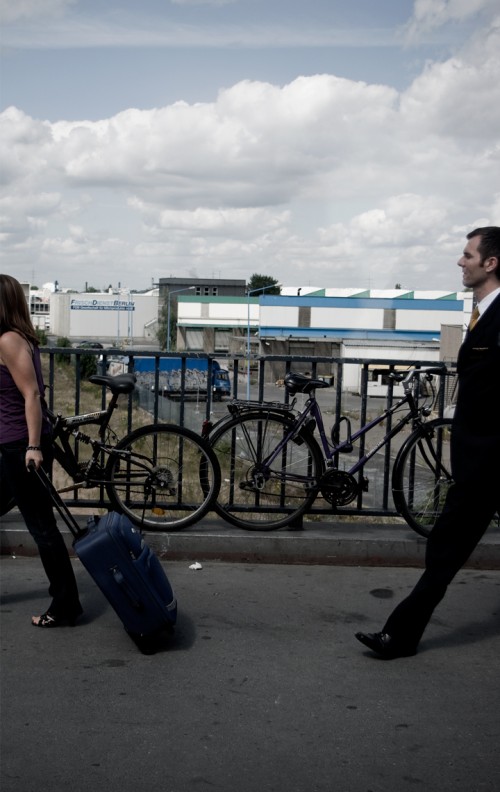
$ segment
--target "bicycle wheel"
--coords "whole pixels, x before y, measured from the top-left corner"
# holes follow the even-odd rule
[[[451,474],[450,451],[451,421],[446,419],[437,419],[424,424],[411,435],[401,449],[394,464],[392,480],[393,495],[396,508],[411,528],[424,537],[428,536],[442,510],[448,490],[453,482]]]
[[[235,418],[222,425],[208,440],[217,456],[221,470],[221,488],[215,506],[216,513],[235,526],[249,530],[272,530],[289,525],[310,507],[318,492],[317,483],[323,469],[323,459],[318,444],[309,432],[305,432],[287,443],[276,459],[266,466],[265,461],[290,429],[291,422],[282,416],[256,412]]]
[[[146,530],[176,530],[184,528],[201,519],[211,508],[220,487],[220,470],[215,454],[199,436],[187,429],[168,424],[146,426],[136,430],[121,440],[111,454],[106,467],[106,489],[111,502],[117,510],[126,514],[137,525]]]

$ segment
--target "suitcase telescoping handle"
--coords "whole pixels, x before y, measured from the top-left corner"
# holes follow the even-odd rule
[[[36,468],[35,463],[31,460],[28,465],[30,472],[36,474],[44,487],[48,492],[56,509],[70,531],[75,542],[87,533],[87,530],[80,527],[52,483],[46,472],[42,467]]]

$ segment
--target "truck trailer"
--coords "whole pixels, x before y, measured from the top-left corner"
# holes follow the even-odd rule
[[[168,397],[174,397],[182,392],[182,358],[160,357],[158,361],[159,376],[157,389],[159,394]],[[185,358],[184,394],[206,394],[209,389],[208,383],[209,361],[205,358]],[[133,368],[130,364],[129,356],[120,359],[122,370],[128,371],[132,370],[137,376],[138,382],[154,392],[156,388],[155,380],[156,358],[143,356],[133,358]],[[217,361],[211,360],[211,379],[210,388],[214,400],[220,400],[225,396],[231,396],[231,387],[228,369],[223,369]],[[110,373],[118,373],[116,366],[117,361],[110,361]]]

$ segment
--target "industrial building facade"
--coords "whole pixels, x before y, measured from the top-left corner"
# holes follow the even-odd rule
[[[441,356],[441,336],[444,328],[453,328],[451,335],[447,333],[448,342],[447,355],[450,360],[455,357],[471,311],[471,295],[466,293],[420,292],[404,292],[393,290],[385,293],[357,293],[346,296],[316,292],[312,295],[294,294],[253,298],[222,298],[214,299],[179,296],[178,315],[177,348],[184,351],[213,351],[230,355],[252,355],[337,358],[341,357],[439,360]],[[328,363],[321,363],[317,372],[327,376],[336,375]],[[283,363],[272,363],[273,375],[279,378],[283,372]],[[352,381],[350,387],[358,386]]]
[[[172,351],[208,353],[225,357],[284,356],[303,359],[296,364],[303,370],[308,357],[333,358],[454,360],[472,309],[472,293],[390,290],[384,291],[283,289],[281,295],[248,296],[244,294],[244,281],[228,281],[170,278],[161,280],[160,288],[149,293],[93,294],[56,293],[50,296],[50,334],[64,336],[75,342],[82,340],[98,341],[110,346],[121,345],[158,347],[157,337],[158,323],[165,299],[176,298],[176,336]],[[317,370],[322,376],[334,376],[333,363],[322,362]],[[283,363],[270,361],[271,375],[277,379],[283,375]],[[353,370],[349,388],[355,389],[358,373]],[[372,392],[378,385],[374,377]]]

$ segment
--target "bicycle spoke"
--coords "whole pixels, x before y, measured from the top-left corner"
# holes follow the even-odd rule
[[[393,477],[393,491],[396,507],[412,528],[423,536],[428,536],[443,508],[448,491],[452,483],[450,459],[450,438],[451,422],[444,419],[437,419],[424,426],[412,435],[396,461]]]
[[[110,499],[136,523],[149,530],[167,529],[172,530],[183,528],[200,519],[209,510],[217,493],[220,481],[217,460],[197,435],[179,427],[161,425],[139,429],[120,442],[117,448],[120,453],[111,457],[107,467],[108,491]]]
[[[230,422],[210,439],[221,466],[221,489],[216,506],[217,512],[228,521],[242,528],[258,530],[270,530],[287,525],[299,516],[310,506],[316,495],[316,485],[322,466],[321,456],[314,438],[309,438],[298,443],[290,440],[277,455],[279,446],[291,424],[282,417],[264,414],[247,414]]]

